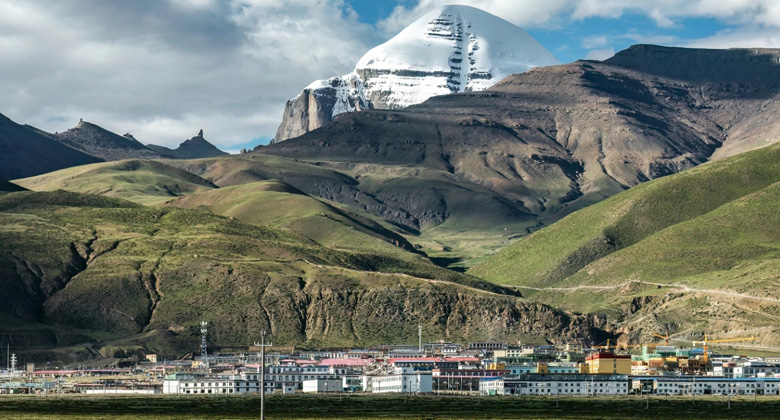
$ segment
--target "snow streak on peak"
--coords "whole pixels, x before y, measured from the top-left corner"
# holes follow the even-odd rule
[[[318,127],[320,121],[330,121],[337,114],[370,108],[397,109],[420,103],[433,96],[469,91],[480,91],[488,88],[510,74],[524,72],[534,67],[560,64],[555,57],[522,29],[496,16],[470,6],[442,6],[424,15],[387,42],[372,49],[359,60],[354,71],[349,75],[313,82],[297,98],[288,102],[285,117],[274,141],[281,141],[304,133]],[[301,114],[306,123],[295,121]],[[318,105],[311,107],[313,99]]]

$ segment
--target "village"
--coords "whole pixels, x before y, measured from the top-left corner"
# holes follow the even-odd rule
[[[37,395],[68,394],[103,395],[219,395],[312,393],[317,394],[368,394],[514,396],[608,396],[637,395],[695,396],[700,395],[745,396],[780,395],[780,357],[755,357],[712,352],[706,340],[702,347],[688,348],[669,345],[667,335],[665,343],[635,346],[631,349],[607,343],[589,348],[574,343],[561,346],[490,342],[473,342],[465,344],[446,342],[423,343],[420,335],[419,345],[391,345],[335,350],[309,350],[256,343],[247,353],[207,353],[205,323],[200,355],[178,360],[155,354],[146,354],[143,360],[131,366],[119,368],[39,369],[30,362],[22,370],[15,354],[9,354],[7,369],[0,371],[0,394],[33,394]]]

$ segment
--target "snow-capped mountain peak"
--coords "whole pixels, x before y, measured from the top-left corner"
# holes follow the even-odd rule
[[[287,103],[283,121],[273,142],[298,136],[326,124],[337,114],[371,108],[396,109],[420,103],[433,96],[468,91],[477,91],[486,89],[510,74],[524,72],[534,67],[560,64],[555,57],[522,29],[496,16],[471,6],[441,6],[422,16],[387,42],[372,49],[359,60],[354,71],[349,75],[313,82],[297,97]]]

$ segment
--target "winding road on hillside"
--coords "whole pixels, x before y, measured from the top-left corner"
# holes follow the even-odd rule
[[[519,289],[524,289],[542,291],[560,291],[564,292],[568,291],[589,290],[612,290],[622,288],[634,284],[644,284],[670,288],[674,288],[683,293],[697,293],[716,294],[745,299],[749,299],[776,303],[780,303],[780,299],[761,297],[724,291],[718,290],[693,288],[684,284],[672,283],[667,284],[637,280],[631,280],[621,284],[613,286],[590,286],[554,287],[540,288],[528,286],[516,286],[504,285],[508,287],[515,287]]]

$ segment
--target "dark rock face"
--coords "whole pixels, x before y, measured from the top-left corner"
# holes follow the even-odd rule
[[[203,130],[201,129],[198,135],[181,143],[177,149],[172,149],[162,146],[150,144],[145,147],[155,150],[158,153],[167,158],[178,159],[195,159],[222,156],[228,154],[220,150],[203,138]]]
[[[12,192],[25,191],[26,189],[20,186],[10,182],[3,179],[0,179],[0,192]]]
[[[258,149],[254,152],[292,157],[336,168],[360,167],[366,177],[382,165],[421,168],[440,174],[434,184],[405,174],[378,183],[349,185],[383,204],[375,206],[363,202],[363,208],[411,227],[444,222],[479,197],[480,203],[494,203],[501,223],[534,215],[553,219],[572,210],[600,200],[646,180],[674,173],[711,160],[759,147],[780,139],[780,125],[776,118],[780,102],[780,50],[700,50],[639,45],[629,49],[604,62],[580,61],[566,65],[540,68],[506,78],[487,91],[434,97],[422,104],[395,111],[373,111],[340,115],[332,124],[291,140]],[[295,185],[309,193],[355,205],[355,194],[335,195],[327,191],[315,191]],[[452,193],[469,191],[465,196]]]
[[[0,178],[13,180],[37,175],[73,166],[99,162],[101,159],[63,145],[34,128],[17,124],[0,114]]]
[[[304,89],[299,96],[291,100],[287,101],[283,115],[283,119],[272,142],[273,143],[296,137],[320,127],[332,121],[334,115],[345,112],[360,111],[374,108],[372,103],[367,100],[363,91],[363,83],[355,74],[342,77],[329,79],[327,86]]]

